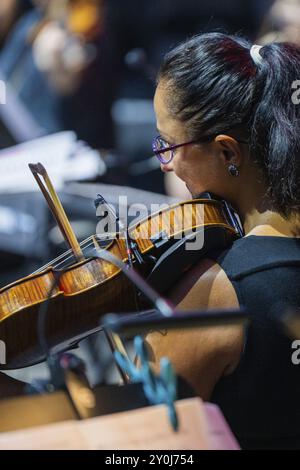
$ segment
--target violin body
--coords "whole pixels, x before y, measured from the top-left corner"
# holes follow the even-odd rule
[[[61,274],[55,287],[55,269],[49,268],[43,272],[26,277],[0,290],[0,336],[6,345],[6,364],[0,365],[0,369],[12,369],[29,366],[45,359],[45,353],[39,344],[38,321],[41,306],[47,301],[49,293],[54,285],[47,311],[45,326],[45,332],[48,347],[52,350],[55,346],[63,350],[69,349],[89,333],[99,330],[101,316],[108,312],[128,311],[134,307],[134,290],[125,276],[114,266],[99,259],[92,259],[76,264]]]
[[[120,269],[107,261],[89,255],[88,259],[73,262],[62,270],[51,264],[45,269],[0,289],[0,339],[6,343],[6,364],[0,365],[0,369],[13,369],[30,365],[45,360],[45,353],[40,343],[39,319],[42,307],[46,308],[44,333],[47,340],[47,347],[53,352],[69,349],[86,336],[101,329],[101,317],[105,314],[127,312],[136,310],[136,295],[135,288]],[[129,228],[128,235],[134,246],[133,255],[133,267],[149,280],[160,293],[166,294],[171,284],[177,281],[190,266],[201,258],[208,255],[210,250],[228,247],[239,235],[222,201],[211,199],[197,199],[165,208]],[[105,249],[124,262],[129,261],[126,240],[117,233],[115,238],[109,242]],[[204,243],[200,249],[185,251],[187,237],[202,232]],[[93,239],[95,250],[103,250],[99,247],[97,235]],[[169,272],[167,280],[164,272]],[[165,256],[171,250],[171,256]]]

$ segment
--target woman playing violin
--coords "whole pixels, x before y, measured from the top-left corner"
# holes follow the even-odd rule
[[[284,333],[280,324],[276,322],[277,313],[282,311],[282,302],[296,309],[300,307],[300,231],[299,227],[300,193],[299,177],[300,173],[300,100],[296,94],[300,70],[300,48],[286,43],[251,47],[246,40],[217,33],[198,36],[180,45],[166,56],[159,74],[154,103],[160,136],[155,139],[153,147],[164,172],[173,172],[182,179],[193,196],[209,191],[232,204],[240,215],[246,236],[238,240],[226,251],[215,253],[198,263],[169,294],[181,310],[235,308],[244,305],[249,311],[251,322],[247,328],[229,326],[181,332],[156,332],[146,336],[155,365],[162,356],[168,355],[176,369],[194,388],[198,395],[219,405],[238,439],[243,447],[297,447],[300,443],[300,415],[297,404],[300,393],[300,373],[292,361],[292,342]],[[9,382],[11,394],[19,393],[16,382],[0,375],[0,391],[5,389],[5,381]]]
[[[246,236],[238,240],[225,252],[215,254],[201,261],[171,293],[179,308],[188,310],[228,308],[244,305],[249,311],[251,322],[247,328],[229,326],[184,332],[154,332],[147,337],[154,364],[163,356],[169,356],[179,374],[185,378],[202,398],[219,404],[238,439],[243,447],[295,447],[300,445],[300,415],[298,401],[300,394],[300,371],[292,362],[292,341],[286,337],[275,317],[281,311],[283,302],[297,309],[300,305],[300,120],[300,100],[297,94],[297,81],[300,77],[300,48],[288,43],[273,43],[263,47],[252,46],[244,39],[217,33],[211,33],[197,36],[180,45],[166,55],[159,74],[154,102],[159,136],[154,140],[153,148],[160,161],[162,172],[173,172],[184,182],[193,196],[208,191],[230,202],[240,215]]]

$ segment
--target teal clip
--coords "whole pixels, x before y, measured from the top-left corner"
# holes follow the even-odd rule
[[[134,339],[134,344],[137,357],[140,363],[140,367],[136,367],[132,361],[131,361],[118,351],[114,352],[115,359],[124,372],[129,376],[132,382],[141,382],[143,385],[143,389],[146,397],[152,405],[165,404],[168,410],[168,416],[172,427],[176,432],[179,428],[177,413],[175,407],[175,402],[177,398],[177,380],[171,363],[168,358],[165,357],[160,360],[160,373],[156,375],[150,366],[148,352],[142,337],[136,336]]]

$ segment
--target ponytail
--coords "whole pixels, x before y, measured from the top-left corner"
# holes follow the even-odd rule
[[[297,46],[287,43],[273,43],[263,47],[260,52],[263,59],[258,67],[256,92],[260,97],[255,112],[251,130],[250,148],[253,156],[258,158],[258,163],[262,166],[268,185],[270,195],[277,210],[287,217],[291,212],[300,210],[300,102],[297,98],[297,91],[295,87],[300,76],[300,50]]]

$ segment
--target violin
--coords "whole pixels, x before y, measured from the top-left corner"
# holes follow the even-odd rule
[[[0,339],[6,343],[6,364],[0,365],[0,369],[5,370],[25,367],[44,360],[46,353],[40,342],[39,320],[42,308],[45,313],[44,332],[49,350],[53,353],[59,348],[66,350],[71,348],[87,335],[100,330],[101,316],[108,313],[132,312],[137,310],[137,298],[135,288],[119,267],[98,256],[104,250],[125,263],[138,272],[159,292],[166,295],[168,290],[194,263],[214,249],[224,249],[243,234],[234,212],[226,202],[208,195],[166,207],[126,228],[118,231],[109,239],[104,241],[101,234],[93,235],[82,242],[78,242],[56,192],[44,167],[40,164],[30,164],[29,166],[45,198],[70,249],[32,274],[0,289]],[[195,249],[186,249],[189,242],[200,233],[203,244]]]

